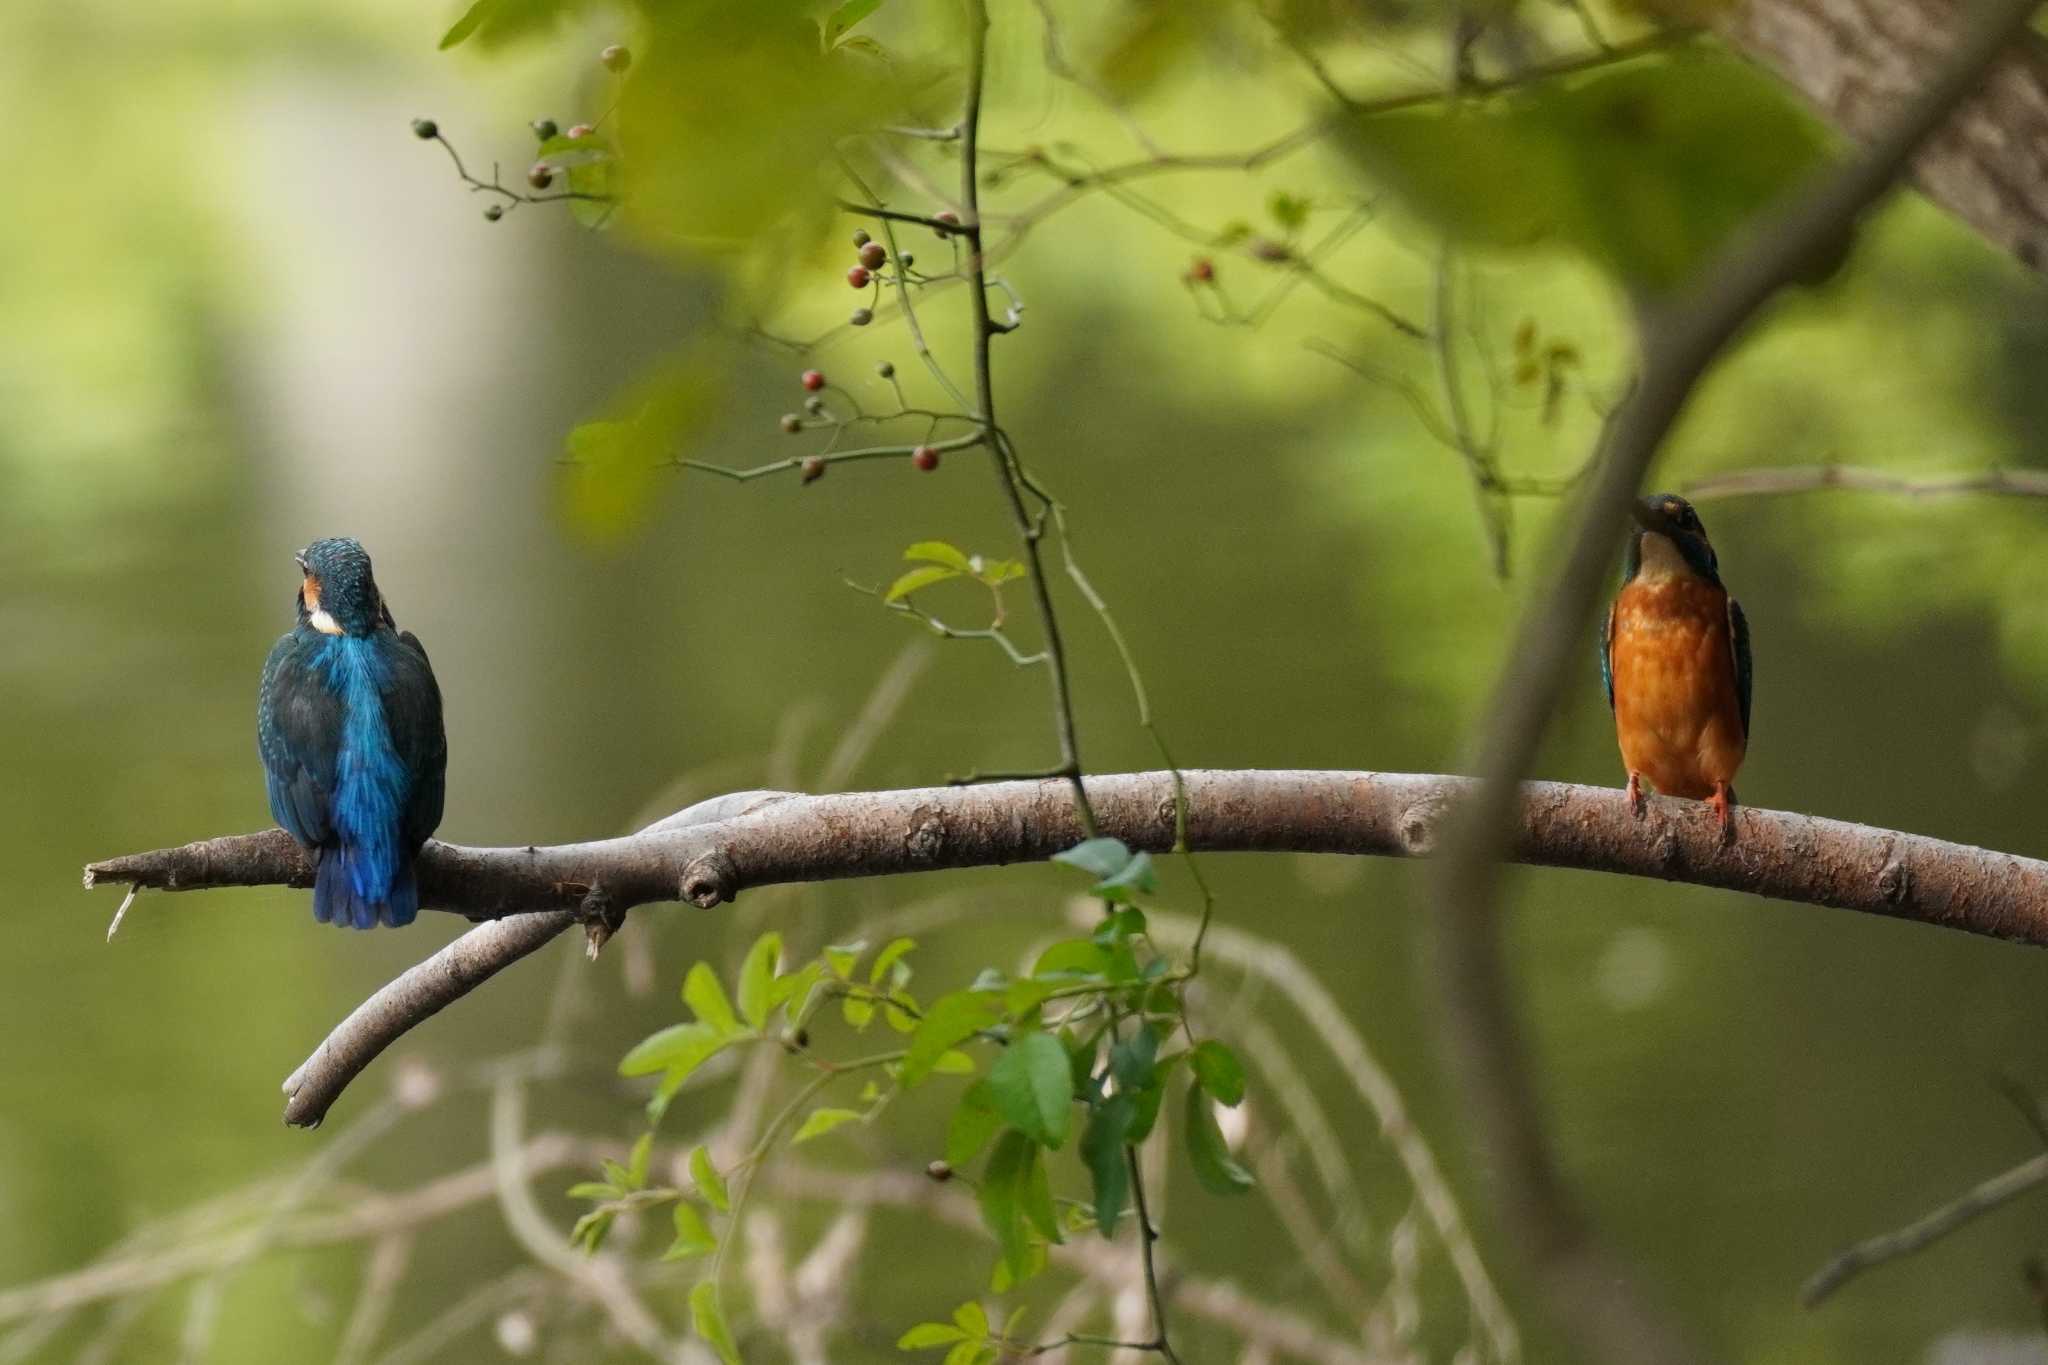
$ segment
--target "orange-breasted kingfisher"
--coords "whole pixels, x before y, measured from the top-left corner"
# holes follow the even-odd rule
[[[1645,814],[1641,786],[1645,778],[1662,794],[1710,801],[1726,835],[1732,835],[1733,780],[1747,752],[1753,673],[1748,625],[1743,610],[1721,582],[1716,556],[1694,507],[1677,495],[1656,494],[1636,502],[1620,590],[1611,607],[1602,636],[1602,673],[1627,776],[1627,796],[1638,818]]]
[[[443,816],[446,752],[440,692],[425,651],[413,633],[399,631],[372,575],[371,560],[355,539],[317,540],[296,558],[302,572],[295,627],[273,646],[264,669],[259,697],[258,736],[272,817],[312,855],[316,866],[313,905],[316,920],[362,929],[412,923],[420,904],[413,860]]]

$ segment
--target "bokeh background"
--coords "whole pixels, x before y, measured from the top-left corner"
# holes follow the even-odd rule
[[[11,929],[0,978],[0,1286],[77,1269],[141,1226],[308,1162],[411,1063],[441,1077],[537,1037],[567,972],[579,1068],[534,1092],[544,1120],[630,1141],[639,1106],[609,1067],[631,1041],[679,1016],[673,985],[699,956],[729,967],[768,911],[649,911],[631,949],[589,968],[566,939],[406,1038],[315,1133],[281,1127],[277,1084],[347,1010],[460,927],[435,914],[405,932],[344,936],[312,923],[300,892],[143,895],[109,944],[114,893],[78,889],[87,860],[267,824],[252,730],[256,675],[296,588],[291,552],[325,533],[361,537],[402,622],[427,641],[446,697],[451,756],[445,838],[481,844],[604,837],[695,794],[813,774],[916,634],[845,584],[886,582],[914,539],[1006,552],[1005,513],[981,459],[843,466],[815,485],[662,475],[624,533],[593,538],[564,517],[563,437],[648,365],[711,332],[714,283],[669,257],[536,209],[493,223],[407,121],[431,113],[473,163],[524,167],[532,116],[572,119],[604,99],[592,53],[623,30],[601,14],[488,56],[434,51],[450,14],[398,3],[18,0],[0,9],[0,106],[15,154],[0,250],[0,889]],[[1600,1220],[1721,1359],[1812,1364],[2048,1359],[2021,1262],[2048,1247],[2042,1205],[2026,1201],[1805,1313],[1794,1289],[1839,1244],[1911,1218],[2036,1146],[1991,1079],[2048,1091],[2048,958],[2018,946],[1734,895],[1581,873],[1514,875],[1513,964],[1562,1158]],[[1182,280],[1192,249],[1124,206],[1096,197],[1043,223],[1003,268],[1027,303],[1025,327],[998,342],[999,402],[1022,451],[1068,503],[1090,574],[1115,606],[1181,761],[1191,766],[1453,768],[1545,544],[1553,503],[1518,501],[1510,581],[1493,577],[1465,471],[1396,397],[1303,347],[1317,339],[1388,366],[1414,362],[1385,328],[1302,289],[1258,329],[1204,322]],[[1759,676],[1746,799],[2041,856],[2048,841],[2048,506],[2007,499],[1904,500],[1833,493],[1701,504],[1755,634]],[[1968,232],[1910,196],[1881,212],[1836,280],[1784,302],[1704,389],[1658,469],[1667,487],[1723,469],[1841,460],[1924,473],[2041,463],[2048,293]],[[1209,857],[1222,923],[1272,937],[1314,965],[1399,1084],[1505,1274],[1429,1033],[1416,869],[1389,861]],[[332,1357],[363,1267],[348,1248],[267,1253],[222,1282],[201,1340],[187,1282],[143,1292],[115,1338],[99,1305],[50,1326],[0,1320],[6,1358],[259,1361]],[[1052,757],[1042,680],[978,645],[936,643],[849,786],[896,786]],[[961,914],[926,937],[930,976],[1004,962],[1057,927],[1072,882],[1051,868],[804,889],[767,907],[812,946],[938,896]],[[1618,390],[1624,349],[1612,290],[1586,266],[1542,250],[1472,263],[1473,355],[1505,359],[1523,319],[1579,348],[1595,391]],[[1243,149],[1305,117],[1315,91],[1196,42],[1137,112],[1174,149]],[[906,1219],[876,1230],[838,1360],[892,1360],[894,1333],[973,1290],[987,1244]],[[1044,68],[1029,7],[999,3],[990,142],[1132,154],[1118,121]],[[1176,1254],[1255,1293],[1313,1304],[1297,1255],[1256,1203],[1224,1207],[1170,1173]],[[691,453],[738,465],[792,453],[797,358],[715,341],[732,365]],[[385,1346],[526,1257],[488,1201],[437,1228],[406,1269]],[[1196,221],[1260,220],[1275,189],[1334,205],[1371,191],[1339,154],[1318,147],[1254,173],[1175,176],[1156,193]],[[457,1094],[397,1124],[349,1163],[352,1180],[398,1189],[486,1154],[484,1104]],[[1106,638],[1064,588],[1086,762],[1102,771],[1155,766]],[[1332,261],[1333,274],[1418,317],[1430,309],[1434,240],[1390,211]],[[1338,1116],[1367,1199],[1399,1219],[1387,1145],[1295,1016],[1269,1010]],[[1510,383],[1505,461],[1529,476],[1575,468],[1598,418],[1576,393],[1556,421]],[[1541,761],[1542,776],[1613,784],[1620,776],[1590,646],[1584,681]],[[842,1160],[915,1170],[937,1149],[941,1111],[910,1108],[845,1138]],[[885,357],[928,399],[900,325],[876,325],[814,358],[861,394]],[[799,335],[844,313],[843,261],[796,260],[787,317]],[[543,1324],[552,1359],[633,1354],[568,1315]],[[490,1360],[524,1348],[483,1320],[437,1358]],[[959,294],[929,304],[933,345],[960,368]],[[1221,282],[1249,302],[1277,277],[1231,254]],[[1530,1359],[1566,1359],[1535,1312],[1519,1311]],[[575,1208],[542,1186],[564,1237]],[[1230,1358],[1194,1335],[1189,1360]]]

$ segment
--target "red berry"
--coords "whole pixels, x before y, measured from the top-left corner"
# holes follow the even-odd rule
[[[804,371],[801,376],[801,384],[806,391],[814,393],[823,389],[826,384],[825,376],[818,370],[813,369]]]
[[[537,190],[543,190],[549,187],[553,179],[553,169],[547,164],[543,162],[534,165],[530,168],[527,177],[529,184]]]
[[[1188,271],[1188,278],[1193,282],[1206,284],[1214,281],[1215,269],[1212,259],[1205,257],[1197,257]]]
[[[802,484],[808,484],[822,477],[826,468],[824,460],[817,456],[810,456],[803,460],[800,467],[800,480]]]
[[[958,214],[950,209],[942,209],[933,215],[935,221],[946,226],[937,229],[938,235],[943,238],[950,235],[948,229],[957,229],[961,221]]]
[[[608,69],[616,73],[624,72],[631,65],[632,57],[630,51],[622,45],[614,44],[603,49],[600,55],[600,61]]]
[[[938,468],[940,460],[938,451],[930,445],[920,445],[913,450],[911,458],[914,467],[921,471],[930,472]]]
[[[887,249],[880,242],[870,241],[859,247],[858,257],[860,264],[870,270],[880,269],[888,259]]]
[[[802,420],[797,414],[791,413],[782,416],[780,420],[780,427],[783,432],[794,435],[800,433],[803,428]]]
[[[580,139],[590,136],[594,130],[592,126],[587,124],[576,124],[569,129],[566,135],[569,139]]]
[[[859,289],[867,286],[870,279],[870,270],[864,266],[856,265],[847,271],[846,278],[849,285],[854,288]]]

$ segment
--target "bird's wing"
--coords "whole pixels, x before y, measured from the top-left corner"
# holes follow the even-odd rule
[[[1745,741],[1749,734],[1751,710],[1753,669],[1749,630],[1745,615],[1738,601],[1731,596],[1728,600],[1728,615],[1738,700]]]
[[[293,634],[280,638],[267,660],[259,694],[258,738],[272,817],[300,843],[309,847],[329,842],[334,835],[328,802],[334,789],[342,713],[340,700],[306,665]]]
[[[409,852],[423,844],[442,820],[445,792],[446,744],[440,691],[423,647],[411,631],[396,635],[393,647],[387,651],[388,679],[381,695],[393,746],[412,782],[404,811],[403,833]]]
[[[1606,698],[1611,711],[1614,706],[1614,697],[1612,659],[1612,650],[1615,619],[1619,601],[1617,597],[1603,623],[1600,645],[1600,661],[1602,678]]]

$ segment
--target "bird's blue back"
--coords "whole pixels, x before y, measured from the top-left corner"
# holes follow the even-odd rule
[[[363,635],[323,633],[303,622],[274,646],[266,666],[259,703],[259,736],[271,812],[278,823],[315,854],[315,918],[360,928],[411,923],[419,908],[413,857],[441,819],[446,758],[439,693],[424,651],[410,634],[399,634],[386,623]]]

